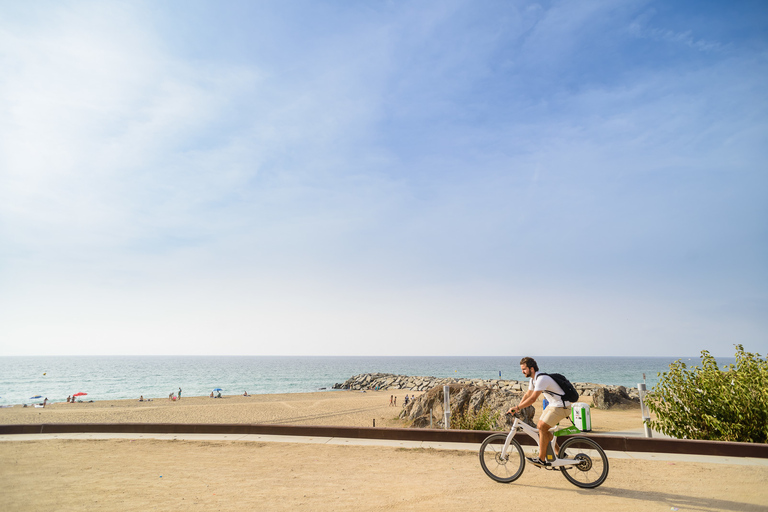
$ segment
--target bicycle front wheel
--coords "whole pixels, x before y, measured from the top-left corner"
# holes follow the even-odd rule
[[[508,434],[493,434],[484,440],[480,447],[479,456],[481,465],[485,473],[492,479],[498,482],[505,483],[510,483],[517,479],[522,475],[525,465],[525,459],[523,450],[519,443],[512,438],[506,456],[502,459],[502,451]]]
[[[574,485],[583,488],[594,488],[602,484],[607,477],[609,469],[608,459],[604,451],[596,442],[584,437],[574,437],[564,441],[557,456],[562,459],[576,459],[580,463],[570,466],[561,466],[560,470],[565,478]]]

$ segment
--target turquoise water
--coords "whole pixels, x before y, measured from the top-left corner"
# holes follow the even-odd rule
[[[184,396],[208,395],[213,388],[223,388],[222,394],[248,394],[311,392],[330,387],[360,373],[385,373],[425,376],[494,379],[500,376],[504,379],[524,380],[519,368],[520,357],[275,357],[249,356],[133,356],[41,357],[0,357],[0,405],[37,402],[30,397],[41,395],[56,403],[77,392],[89,393],[84,399],[100,400],[165,397],[182,387]],[[657,373],[668,370],[669,363],[682,358],[688,365],[699,365],[700,358],[629,357],[536,357],[541,370],[562,373],[574,382],[590,382],[635,387],[646,376],[649,389],[657,383]],[[734,358],[722,358],[717,361],[722,365],[734,362]]]

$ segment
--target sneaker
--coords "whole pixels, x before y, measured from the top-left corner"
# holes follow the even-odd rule
[[[541,460],[540,458],[536,457],[527,457],[527,460],[531,463],[538,467],[548,467],[552,465],[549,462]]]

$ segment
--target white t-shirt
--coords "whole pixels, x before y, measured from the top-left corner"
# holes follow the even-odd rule
[[[560,386],[548,375],[544,375],[537,373],[535,377],[535,388],[534,385],[534,379],[529,379],[529,390],[538,391],[542,391],[542,393],[551,405],[558,407],[570,407],[571,403],[567,401],[564,402],[561,395],[565,393]]]

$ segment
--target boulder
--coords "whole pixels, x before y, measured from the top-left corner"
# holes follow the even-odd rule
[[[593,407],[604,410],[615,408],[632,408],[639,407],[639,398],[630,397],[625,387],[620,386],[616,387],[602,387],[594,389],[592,393]]]

